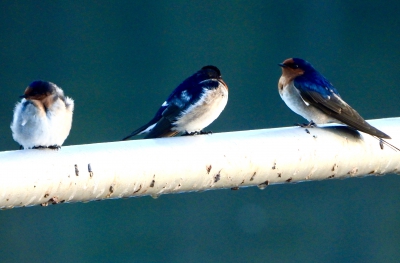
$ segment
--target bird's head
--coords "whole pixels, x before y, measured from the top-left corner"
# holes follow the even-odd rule
[[[282,67],[282,75],[290,79],[294,79],[296,77],[304,74],[307,73],[315,71],[314,67],[308,62],[305,60],[298,58],[289,58],[284,61],[278,65]]]
[[[228,88],[225,82],[223,81],[220,70],[215,66],[209,65],[208,66],[204,66],[198,73],[200,78],[206,80],[216,80],[221,84],[227,88]]]
[[[28,100],[43,100],[49,96],[50,96],[55,93],[56,93],[56,88],[54,84],[49,82],[45,81],[38,80],[31,83],[25,90],[24,95],[23,95],[19,97],[24,98]]]

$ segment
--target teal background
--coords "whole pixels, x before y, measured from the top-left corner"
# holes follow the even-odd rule
[[[218,66],[230,90],[228,106],[208,130],[220,132],[288,126],[304,120],[288,109],[278,95],[277,84],[281,71],[277,64],[289,57],[300,57],[309,61],[334,84],[344,99],[368,119],[400,116],[398,89],[400,52],[400,2],[389,1],[114,1],[0,1],[0,89],[2,93],[0,97],[0,151],[15,150],[19,148],[12,138],[10,128],[13,107],[28,84],[35,79],[49,80],[64,88],[65,94],[76,100],[73,127],[64,145],[70,145],[117,141],[153,117],[156,110],[178,84],[203,66],[210,64]],[[147,197],[41,207],[22,208],[0,211],[0,262],[398,262],[400,255],[400,178],[394,175],[270,186],[262,191],[255,187],[237,191],[225,190],[162,196],[156,200]]]

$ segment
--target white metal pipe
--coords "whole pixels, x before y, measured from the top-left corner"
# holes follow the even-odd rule
[[[74,202],[149,195],[156,197],[162,194],[225,188],[234,188],[256,186],[263,188],[269,184],[290,183],[294,182],[398,173],[400,168],[400,153],[386,146],[382,150],[378,140],[366,134],[357,132],[343,126],[332,125],[323,127],[306,129],[298,127],[281,128],[168,138],[105,143],[64,147],[60,150],[25,150],[0,152],[0,208],[53,204],[65,202]],[[393,139],[387,141],[400,148],[400,117],[368,121],[373,125],[390,135]]]

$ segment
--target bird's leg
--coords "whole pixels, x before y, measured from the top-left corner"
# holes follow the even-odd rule
[[[185,133],[180,136],[190,136],[197,135],[200,133],[198,131],[192,132],[190,132],[190,133],[186,131]]]
[[[48,147],[44,146],[38,145],[40,146],[33,146],[32,149],[43,149]]]
[[[196,131],[188,133],[187,131],[183,134],[182,135],[182,136],[186,136],[201,135],[208,134],[212,134],[212,131],[204,131],[200,130],[202,131]]]
[[[54,150],[58,150],[62,147],[58,145],[44,146],[38,145],[40,146],[35,146],[31,148],[34,149],[46,149],[46,148]]]
[[[309,123],[305,123],[301,124],[302,123],[297,123],[294,125],[296,125],[303,128],[312,128],[317,127],[317,124],[311,120]]]
[[[50,149],[54,150],[58,150],[62,147],[58,145],[52,145],[47,147]]]

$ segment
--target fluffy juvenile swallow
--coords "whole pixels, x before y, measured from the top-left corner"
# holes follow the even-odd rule
[[[220,70],[214,66],[206,66],[185,80],[171,93],[167,99],[161,106],[155,115],[153,119],[146,124],[139,128],[123,139],[126,140],[135,135],[142,134],[146,134],[145,138],[152,138],[169,137],[174,136],[179,133],[183,133],[192,134],[201,133],[203,129],[212,123],[220,114],[226,106],[228,99],[228,88],[221,76]]]
[[[31,83],[25,90],[24,95],[20,96],[22,100],[16,104],[14,111],[13,120],[11,124],[12,135],[15,141],[19,143],[24,149],[31,149],[44,148],[59,149],[69,134],[71,128],[74,105],[74,101],[70,98],[64,96],[63,90],[53,83],[39,80]]]
[[[383,138],[390,139],[390,136],[367,123],[355,110],[342,99],[338,92],[328,80],[321,74],[308,62],[299,58],[290,58],[279,64],[282,68],[282,75],[279,80],[278,86],[279,94],[289,108],[309,121],[309,124],[321,124],[334,122],[345,124],[353,128],[379,138]]]

